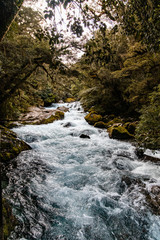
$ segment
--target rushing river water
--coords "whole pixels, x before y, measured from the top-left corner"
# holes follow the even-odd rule
[[[5,195],[10,201],[13,206],[14,212],[19,220],[20,224],[16,229],[9,239],[34,240],[125,240],[160,240],[160,217],[153,214],[146,202],[145,198],[144,189],[149,190],[155,184],[160,184],[160,166],[149,162],[145,163],[138,160],[134,152],[134,147],[129,143],[114,140],[109,138],[106,130],[97,129],[87,123],[84,119],[85,115],[82,110],[79,103],[68,104],[70,108],[69,112],[65,113],[65,119],[46,125],[31,125],[19,127],[14,129],[18,136],[30,144],[32,148],[32,150],[21,153],[10,166],[8,170],[9,183],[5,191]],[[91,139],[80,138],[81,134],[87,134]],[[53,108],[59,107],[57,103]],[[67,104],[59,104],[66,106]]]

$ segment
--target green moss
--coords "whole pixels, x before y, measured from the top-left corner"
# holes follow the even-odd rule
[[[0,126],[1,136],[1,146],[0,161],[5,162],[6,162],[14,158],[22,151],[31,149],[31,147],[23,141],[17,138],[17,135],[12,131],[2,126]]]
[[[123,121],[119,118],[114,118],[114,119],[108,122],[107,125],[108,127],[113,125],[117,123],[123,123]]]
[[[64,118],[64,112],[60,111],[56,111],[55,115],[57,118],[57,120],[60,120]]]
[[[96,122],[94,125],[94,127],[101,128],[107,128],[107,124],[102,121],[98,121],[100,122]]]
[[[123,126],[113,126],[107,129],[109,130],[107,130],[109,133],[109,137],[114,139],[125,140],[134,138],[134,136],[128,132],[126,128]]]
[[[135,134],[136,126],[137,126],[137,122],[128,122],[124,124],[124,126],[130,134]]]
[[[50,116],[49,118],[41,120],[38,124],[48,124],[54,122],[56,120],[55,116],[51,115],[53,116]]]
[[[101,121],[102,120],[102,116],[93,112],[91,112],[85,116],[85,119],[89,124],[93,125],[97,122]]]

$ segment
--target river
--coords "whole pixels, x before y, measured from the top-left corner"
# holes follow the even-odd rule
[[[21,138],[31,145],[32,150],[23,152],[18,156],[8,168],[7,173],[9,179],[9,183],[4,193],[6,198],[8,198],[13,208],[14,213],[19,221],[19,224],[9,238],[11,240],[103,240],[160,240],[160,217],[152,213],[150,208],[147,204],[144,192],[145,190],[149,191],[153,185],[160,185],[160,165],[149,162],[143,162],[138,160],[135,154],[135,147],[128,142],[117,141],[109,138],[106,130],[97,129],[87,123],[84,118],[85,114],[82,109],[79,102],[67,104],[54,104],[52,108],[56,108],[59,106],[69,106],[69,111],[65,113],[65,118],[46,125],[28,125],[13,129],[18,135]],[[81,133],[90,136],[90,138],[80,138]]]

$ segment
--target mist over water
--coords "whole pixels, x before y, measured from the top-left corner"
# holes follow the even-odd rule
[[[32,148],[32,150],[21,153],[8,168],[9,185],[5,190],[5,195],[9,200],[13,206],[14,212],[20,223],[12,234],[9,239],[30,240],[104,240],[160,240],[160,217],[152,213],[150,208],[147,204],[144,189],[150,190],[152,186],[160,184],[160,165],[148,162],[146,163],[139,161],[134,153],[135,149],[130,143],[109,139],[107,132],[89,125],[84,119],[84,114],[79,102],[69,104],[56,104],[51,108],[56,108],[60,105],[67,106],[71,109],[67,113],[66,111],[64,120],[57,121],[46,125],[31,125],[19,127],[14,129],[18,136],[30,144]],[[80,138],[81,133],[90,136],[90,139],[86,139]]]

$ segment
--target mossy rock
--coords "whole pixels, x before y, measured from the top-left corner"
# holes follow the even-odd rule
[[[114,119],[108,122],[107,124],[108,128],[109,126],[113,126],[115,124],[122,124],[124,122],[119,118],[114,118]]]
[[[101,128],[107,128],[107,124],[102,121],[98,121],[100,122],[96,122],[94,125],[94,127]]]
[[[128,122],[124,124],[124,126],[130,134],[135,134],[135,132],[137,124],[136,122]]]
[[[107,129],[109,130],[107,130],[109,133],[109,137],[114,139],[125,140],[133,139],[134,137],[133,135],[129,133],[125,127],[121,126],[113,126]]]
[[[60,120],[64,119],[64,112],[60,111],[56,111],[55,116],[57,119],[58,120]]]
[[[68,98],[64,101],[68,103],[69,103],[77,101],[73,98]]]
[[[85,119],[89,124],[93,125],[97,122],[101,121],[102,120],[102,116],[93,112],[91,112],[85,116]]]
[[[55,114],[56,115],[51,115],[49,118],[41,120],[38,124],[47,124],[52,123],[57,120],[62,120],[64,117],[64,112],[60,111],[56,111]]]
[[[98,114],[97,113],[95,106],[93,106],[87,111],[90,112]]]
[[[0,135],[1,144],[0,161],[2,162],[6,162],[16,157],[22,151],[28,150],[32,148],[28,145],[28,144],[21,140],[17,138],[17,134],[12,131],[0,125],[0,129],[1,137]]]
[[[12,210],[9,204],[6,199],[3,199],[2,203],[3,205],[3,230],[4,240],[8,240],[7,239],[10,235],[10,234],[14,229],[15,227],[18,223],[17,219],[16,219],[12,213]]]

